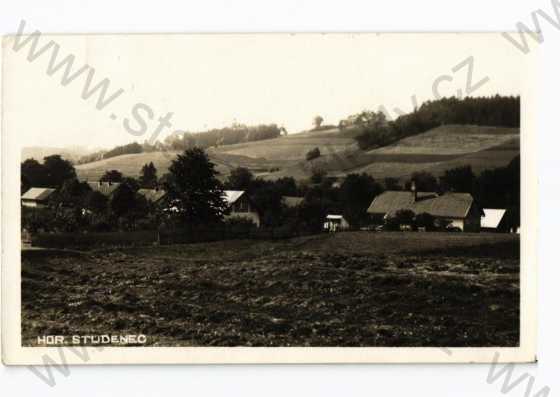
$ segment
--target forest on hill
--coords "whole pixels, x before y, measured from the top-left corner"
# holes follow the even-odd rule
[[[497,95],[492,97],[483,97],[458,99],[454,97],[425,102],[411,113],[403,115],[392,121],[388,121],[383,112],[364,112],[355,116],[348,122],[341,122],[343,127],[349,124],[357,124],[361,131],[355,138],[359,146],[363,150],[385,146],[407,137],[425,132],[431,129],[442,125],[455,124],[506,127],[520,127],[520,97],[501,96]]]

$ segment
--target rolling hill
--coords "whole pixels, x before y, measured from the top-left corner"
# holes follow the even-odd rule
[[[365,172],[378,179],[386,177],[405,178],[416,171],[427,171],[440,176],[445,170],[463,165],[470,165],[475,172],[506,165],[514,157],[519,154],[519,129],[465,125],[445,125],[420,134],[403,139],[391,145],[368,151],[359,150],[353,138],[357,132],[351,129],[341,131],[337,129],[318,131],[309,131],[280,138],[225,146],[209,149],[208,154],[223,178],[234,168],[240,166],[250,168],[256,175],[269,179],[275,179],[287,176],[302,180],[309,177],[315,168],[325,170],[330,176],[341,177],[349,173],[358,173]],[[106,170],[116,169],[129,176],[137,176],[142,166],[152,161],[162,176],[177,152],[152,152],[119,156],[76,166],[80,179],[97,180]],[[319,148],[322,154],[319,158],[309,161],[304,160],[306,153],[315,147]]]

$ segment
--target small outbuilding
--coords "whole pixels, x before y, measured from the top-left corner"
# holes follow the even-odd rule
[[[334,232],[348,229],[350,226],[346,219],[342,215],[330,214],[325,217],[324,227],[323,227],[325,231]]]
[[[481,229],[490,232],[513,233],[519,233],[519,220],[516,221],[512,210],[504,209],[498,209],[484,208],[484,214],[481,218]]]

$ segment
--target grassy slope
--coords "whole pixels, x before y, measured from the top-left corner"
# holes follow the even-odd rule
[[[519,153],[519,130],[510,128],[487,127],[463,125],[450,125],[439,127],[418,135],[403,139],[389,146],[364,152],[359,150],[349,150],[324,156],[310,162],[302,161],[267,177],[272,178],[291,176],[301,179],[309,176],[314,168],[325,169],[331,176],[342,176],[351,172],[365,172],[377,178],[392,177],[407,177],[412,173],[418,171],[427,171],[438,175],[447,169],[468,164],[472,166],[475,172],[480,172],[481,170],[505,165]]]
[[[258,175],[272,179],[289,176],[299,179],[309,178],[314,168],[325,169],[331,176],[342,176],[351,172],[366,172],[379,179],[389,176],[404,178],[417,171],[427,171],[439,175],[447,169],[468,164],[472,166],[475,172],[506,165],[514,157],[519,153],[519,129],[460,125],[449,125],[439,127],[424,133],[404,139],[392,145],[364,152],[358,149],[353,138],[357,134],[355,130],[340,131],[336,129],[323,131],[309,131],[275,139],[232,145],[209,149],[209,155],[216,164],[219,172],[225,176],[232,169],[238,166],[247,167]],[[143,164],[153,161],[160,174],[163,174],[176,154],[172,152],[164,153],[157,152],[122,156],[77,166],[78,175],[83,179],[97,180],[107,169],[118,169],[126,175],[137,176]],[[318,146],[323,156],[312,161],[304,160],[306,152]],[[270,168],[280,168],[280,171],[269,173]]]
[[[354,138],[356,131],[351,129],[343,131],[336,129],[321,131],[308,131],[275,139],[224,146],[215,150],[220,153],[224,153],[241,155],[253,158],[264,158],[268,160],[299,160],[304,159],[307,152],[317,147],[320,149],[321,153],[330,153],[345,150],[356,147]]]

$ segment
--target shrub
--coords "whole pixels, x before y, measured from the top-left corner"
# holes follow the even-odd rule
[[[306,160],[309,161],[310,161],[321,156],[320,149],[317,147],[307,152],[306,156]]]
[[[396,211],[394,215],[387,217],[386,221],[386,225],[389,230],[400,230],[402,226],[407,226],[411,227],[415,225],[414,224],[415,215],[413,211],[408,209],[401,209]]]
[[[414,220],[416,227],[422,227],[426,229],[428,231],[434,230],[435,226],[435,217],[428,213],[419,213],[414,219]]]

